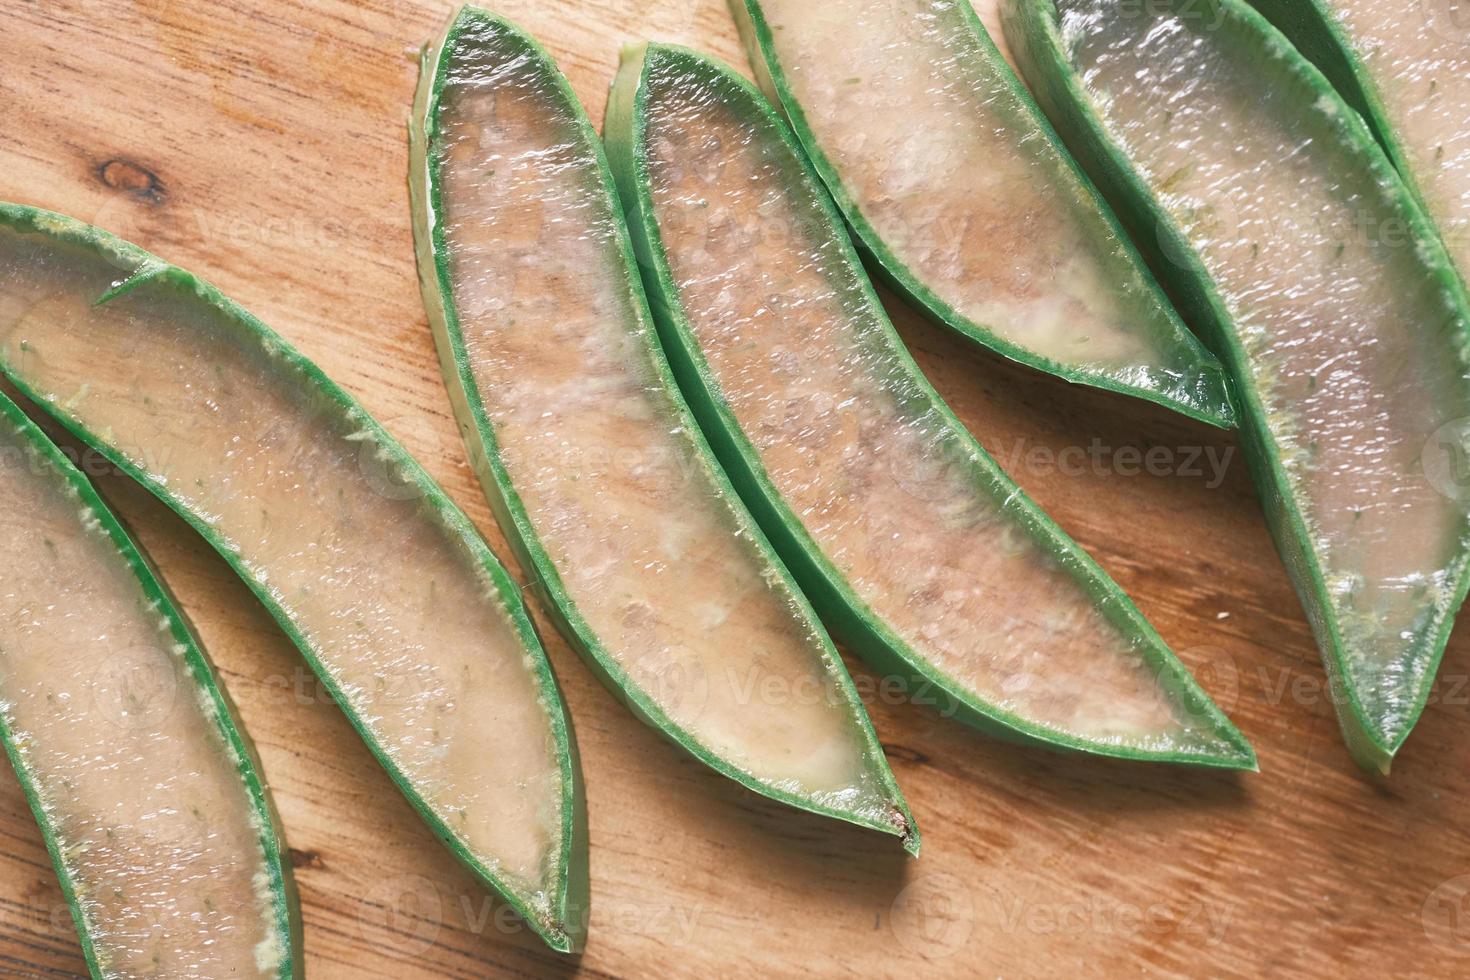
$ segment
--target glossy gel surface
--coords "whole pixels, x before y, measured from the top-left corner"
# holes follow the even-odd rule
[[[827,0],[751,0],[768,24],[778,93],[784,82],[795,127],[854,227],[890,274],[915,282],[907,288],[940,317],[988,344],[995,338],[1050,370],[1078,373],[1077,380],[1125,389],[1200,414],[1228,414],[1222,371],[1178,319],[1105,207],[1077,173],[964,0]]]
[[[445,353],[468,369],[474,427],[488,426],[489,444],[476,450],[495,454],[530,526],[530,549],[542,549],[580,641],[614,663],[620,684],[644,696],[701,750],[769,786],[887,825],[903,824],[880,774],[887,771],[857,702],[835,679],[842,666],[811,615],[758,539],[759,533],[698,436],[659,352],[594,136],[548,61],[508,24],[464,14],[438,63],[441,80],[434,145],[442,249],[458,331]]]
[[[546,692],[490,576],[415,481],[403,479],[372,431],[282,358],[282,351],[196,291],[192,279],[145,273],[137,284],[99,305],[97,300],[135,271],[49,235],[0,224],[0,356],[6,373],[70,424],[98,436],[235,558],[252,585],[315,657],[356,724],[470,854],[545,910],[559,869],[562,793]]]
[[[1288,78],[1281,43],[1231,18],[1208,19],[1172,13],[1167,5],[1121,6],[1099,0],[1061,0],[1062,42],[1102,120],[1198,254],[1228,310],[1245,362],[1242,383],[1252,388],[1274,453],[1324,579],[1327,610],[1340,630],[1350,686],[1386,743],[1399,739],[1412,722],[1435,665],[1433,637],[1452,613],[1466,542],[1466,515],[1455,489],[1430,477],[1436,430],[1469,414],[1459,315],[1444,282],[1431,274],[1394,198],[1338,130],[1345,107],[1334,99],[1304,97],[1301,79]]]
[[[663,49],[650,54],[645,79],[647,161],[653,210],[682,309],[719,396],[725,400],[782,501],[857,599],[906,648],[1008,724],[1083,746],[1112,746],[1181,756],[1237,753],[1219,735],[1212,709],[1197,714],[1173,693],[1163,644],[1123,627],[1119,605],[1097,597],[1102,574],[1079,553],[1058,548],[1037,526],[1043,520],[940,402],[901,346],[809,174],[756,93],[697,59]]]
[[[39,820],[74,894],[84,939],[103,977],[260,977],[280,974],[291,944],[276,910],[281,873],[262,848],[269,818],[242,778],[244,762],[220,730],[217,704],[186,661],[185,630],[173,610],[147,595],[134,567],[94,510],[56,466],[6,412],[0,412],[0,710],[21,775],[35,795]]]
[[[1378,96],[1403,161],[1462,276],[1470,278],[1470,6],[1450,0],[1431,0],[1406,6],[1367,0],[1321,0],[1324,9],[1333,17],[1365,69]]]

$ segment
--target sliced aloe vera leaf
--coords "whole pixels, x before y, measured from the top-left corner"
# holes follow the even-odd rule
[[[604,133],[670,360],[696,415],[736,486],[823,617],[858,653],[965,721],[1001,734],[1101,755],[1235,768],[1254,768],[1254,753],[1112,581],[1001,472],[928,385],[886,317],[841,226],[841,219],[785,125],[756,90],[725,66],[680,49],[652,45],[627,52],[611,95]]]
[[[1007,357],[1071,381],[1136,396],[1217,426],[1235,424],[1222,368],[1182,323],[1107,206],[1078,169],[965,0],[827,0],[730,0],[757,77],[773,101],[783,108],[811,161],[844,214],[861,248],[896,289],[936,320]]]
[[[8,397],[0,399],[0,661],[0,734],[57,871],[93,976],[178,976],[293,977],[302,973],[299,911],[284,854],[283,837],[250,746],[193,633],[161,583],[87,480]]]
[[[452,400],[487,498],[560,629],[613,691],[670,739],[722,774],[783,803],[901,836],[916,854],[919,837],[868,719],[833,645],[714,459],[681,397],[659,346],[600,142],[566,81],[536,42],[502,18],[465,6],[426,59],[414,118],[412,180],[422,285]]]
[[[1098,181],[1153,249],[1155,264],[1191,320],[1207,330],[1233,378],[1244,418],[1243,440],[1273,536],[1315,631],[1348,747],[1361,765],[1386,772],[1425,704],[1455,613],[1465,596],[1470,538],[1464,494],[1444,456],[1470,419],[1465,297],[1439,242],[1366,128],[1317,71],[1255,11],[1238,2],[1115,6],[1095,0],[1040,0],[1007,7],[1007,37],[1033,88]]]
[[[1253,0],[1255,6],[1319,66],[1351,105],[1365,117],[1416,199],[1433,220],[1463,282],[1470,279],[1470,6],[1454,0],[1429,0],[1413,5],[1387,4],[1370,0]]]
[[[552,947],[564,950],[576,946],[585,927],[585,843],[578,772],[567,715],[518,591],[464,515],[363,409],[274,333],[208,285],[127,243],[66,217],[15,205],[0,205],[0,368],[19,388],[177,511],[233,566],[299,648],[404,795],[455,855],[507,900]]]

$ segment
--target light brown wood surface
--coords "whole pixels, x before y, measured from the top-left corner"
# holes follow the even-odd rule
[[[453,976],[1136,976],[1456,976],[1470,971],[1470,707],[1470,642],[1452,641],[1432,703],[1389,779],[1361,775],[1340,745],[1320,665],[1301,610],[1277,561],[1233,439],[1149,407],[1067,385],[1001,362],[889,303],[926,373],[988,449],[1118,580],[1260,751],[1261,773],[1237,776],[1087,760],[1002,744],[890,697],[857,662],[851,665],[924,834],[923,857],[909,861],[892,839],[788,811],[726,782],[663,741],[612,700],[541,617],[543,632],[577,726],[589,796],[593,898],[590,945],[579,959],[546,951],[449,857],[420,824],[262,609],[213,553],[151,498],[90,460],[101,487],[156,560],[198,628],[257,745],[289,838],[304,915],[306,967],[315,978]],[[423,0],[0,0],[0,198],[53,208],[99,224],[212,281],[299,346],[363,401],[441,481],[515,570],[471,475],[452,421],[415,280],[407,194],[405,121],[416,76],[415,50],[447,20],[450,4]],[[745,65],[724,0],[514,0],[497,6],[542,38],[598,121],[620,44],[646,37],[681,42]],[[38,832],[9,771],[0,776],[0,975],[68,976],[84,971],[77,941]]]

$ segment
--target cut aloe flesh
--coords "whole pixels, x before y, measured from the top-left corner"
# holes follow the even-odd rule
[[[1255,0],[1255,6],[1284,31],[1302,52],[1318,64],[1348,101],[1366,117],[1402,176],[1434,222],[1463,280],[1470,279],[1470,6],[1455,0],[1430,0],[1408,7],[1365,0]]]
[[[648,281],[666,348],[691,405],[734,482],[824,619],[860,654],[964,720],[999,733],[1104,755],[1237,768],[1254,767],[1254,753],[1108,577],[1010,482],[949,411],[908,356],[865,277],[833,207],[789,131],[760,94],[726,67],[680,49],[650,46],[626,53],[610,101],[604,134]]]
[[[191,631],[135,546],[84,478],[8,398],[0,394],[0,507],[4,514],[0,556],[0,734],[62,882],[93,976],[293,977],[301,974],[299,914],[284,857],[283,839],[249,746]]]
[[[180,513],[232,564],[298,646],[400,789],[455,855],[504,896],[555,949],[573,947],[584,929],[585,863],[576,763],[559,694],[518,592],[471,525],[414,461],[354,402],[279,337],[205,283],[107,234],[60,215],[0,204],[0,368],[18,387]]]
[[[487,496],[559,626],[599,675],[643,717],[698,758],[755,791],[799,807],[902,836],[916,852],[918,837],[864,711],[835,650],[699,435],[658,346],[621,214],[596,134],[558,70],[534,41],[503,20],[467,6],[425,63],[415,124],[413,188],[423,290],[450,390]]]
[[[757,76],[789,121],[862,246],[893,285],[937,320],[1012,359],[1076,382],[1134,395],[1219,426],[1234,425],[1223,370],[1182,323],[1105,203],[1079,172],[965,0],[827,0],[731,0]]]
[[[1212,331],[1246,415],[1245,442],[1273,535],[1317,634],[1347,743],[1360,764],[1385,771],[1424,706],[1454,615],[1464,596],[1469,541],[1463,493],[1453,479],[1459,460],[1438,466],[1470,412],[1464,295],[1434,234],[1361,121],[1275,29],[1242,3],[1122,5],[1096,0],[1041,1],[1008,7],[1007,36],[1033,87],[1144,239],[1156,242],[1161,275],[1168,274],[1187,316]]]

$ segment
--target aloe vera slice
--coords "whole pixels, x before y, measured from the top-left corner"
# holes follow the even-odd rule
[[[1218,426],[1234,425],[1222,368],[1180,321],[1105,203],[1077,168],[976,17],[968,0],[826,0],[730,0],[757,75],[771,100],[783,108],[810,159],[853,229],[858,243],[896,288],[936,320],[1010,358],[1075,382],[1137,396]]]
[[[300,923],[280,829],[248,743],[191,630],[133,543],[84,478],[8,398],[0,394],[0,583],[0,734],[58,873],[94,977],[169,976],[293,977],[301,974]]]
[[[1321,68],[1345,98],[1365,117],[1419,203],[1433,220],[1463,281],[1470,280],[1470,7],[1455,0],[1429,0],[1409,7],[1366,0],[1254,0],[1254,5],[1288,35],[1298,48]]]
[[[994,732],[1101,755],[1236,768],[1254,767],[1252,749],[1198,687],[1115,584],[1002,473],[929,386],[890,325],[841,227],[840,218],[784,124],[757,91],[724,66],[680,49],[652,45],[626,52],[611,96],[604,133],[670,360],[696,415],[735,485],[822,616],[860,654],[964,720]]]
[[[1470,416],[1464,294],[1427,222],[1362,123],[1319,74],[1258,13],[1237,2],[1121,6],[1098,0],[1040,0],[1007,7],[1007,37],[1031,84],[1102,186],[1154,248],[1186,315],[1213,334],[1214,344],[1234,377],[1244,416],[1244,443],[1273,535],[1317,635],[1348,747],[1362,766],[1386,771],[1422,710],[1457,609],[1465,597],[1470,536],[1462,492],[1435,474],[1444,428]]]
[[[0,205],[0,368],[18,387],[182,515],[229,561],[297,645],[407,799],[458,858],[502,895],[552,947],[565,950],[577,945],[585,925],[585,842],[578,775],[567,718],[547,662],[513,583],[466,519],[414,461],[353,400],[270,330],[205,283],[108,234],[62,216],[14,205]]]
[[[919,839],[867,717],[833,646],[715,461],[682,399],[658,345],[600,142],[565,80],[536,42],[502,19],[466,6],[425,61],[414,125],[412,181],[423,290],[455,408],[488,499],[562,631],[608,686],[665,735],[722,774],[781,802],[901,836],[916,854]]]

